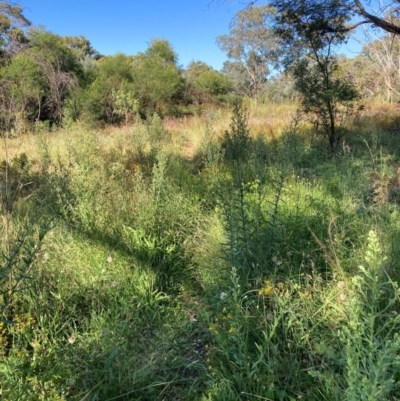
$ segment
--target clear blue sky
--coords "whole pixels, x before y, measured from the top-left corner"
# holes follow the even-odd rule
[[[52,32],[63,36],[70,35],[84,35],[101,54],[110,55],[120,52],[132,55],[145,50],[149,41],[153,38],[163,38],[168,40],[173,46],[179,57],[179,63],[185,67],[192,60],[204,61],[219,70],[226,59],[225,53],[221,52],[216,44],[216,36],[229,32],[229,24],[237,11],[245,7],[244,0],[219,1],[204,0],[42,0],[19,0],[18,2],[24,10],[24,15],[35,25],[43,25]],[[351,43],[342,50],[350,57],[356,55],[350,51],[355,45]]]

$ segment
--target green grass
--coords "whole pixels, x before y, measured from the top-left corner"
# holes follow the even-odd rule
[[[188,122],[181,139],[178,131],[170,134],[157,118],[111,133],[95,133],[77,125],[52,137],[37,137],[36,152],[13,155],[0,163],[1,199],[1,258],[0,395],[7,400],[297,400],[397,400],[399,392],[399,289],[399,208],[398,145],[384,132],[372,132],[361,125],[346,140],[334,161],[328,156],[324,145],[301,124],[276,127],[276,135],[257,135],[261,110],[251,110],[255,126],[248,128],[246,114],[238,107],[225,136],[214,134],[212,123],[220,130],[224,120],[220,113],[206,125],[199,119]],[[189,147],[194,128],[201,136]],[[272,118],[279,120],[275,109]]]

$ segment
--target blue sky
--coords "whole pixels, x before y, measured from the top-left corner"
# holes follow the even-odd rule
[[[244,7],[245,0],[218,1],[204,0],[43,0],[19,0],[18,2],[24,10],[24,15],[35,25],[43,25],[52,32],[63,36],[70,35],[84,35],[91,43],[94,48],[104,55],[111,55],[120,52],[128,54],[135,54],[146,49],[149,41],[153,38],[163,38],[168,40],[173,46],[179,57],[179,63],[185,67],[192,60],[201,60],[219,70],[226,59],[225,53],[221,52],[216,44],[216,36],[229,32],[229,24],[236,12]],[[349,44],[343,51],[350,56],[354,44]]]

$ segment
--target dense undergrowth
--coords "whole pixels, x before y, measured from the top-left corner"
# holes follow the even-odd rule
[[[397,400],[400,393],[399,282],[400,230],[400,143],[389,124],[372,124],[364,118],[356,123],[333,161],[322,143],[298,122],[265,134],[250,133],[246,111],[236,103],[231,122],[224,135],[215,135],[212,119],[202,133],[202,140],[189,156],[177,148],[188,149],[188,139],[176,140],[158,118],[137,122],[106,146],[101,134],[74,125],[56,137],[38,136],[35,149],[3,159],[0,166],[2,202],[0,288],[1,293],[0,354],[0,398],[7,400],[355,400]]]

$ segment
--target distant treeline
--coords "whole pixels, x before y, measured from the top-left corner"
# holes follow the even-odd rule
[[[192,61],[185,69],[178,64],[178,56],[169,42],[164,39],[153,39],[146,50],[135,55],[118,54],[111,56],[103,56],[91,46],[90,41],[83,36],[59,36],[40,27],[32,27],[19,6],[3,2],[0,7],[0,130],[17,134],[80,120],[94,125],[117,124],[128,124],[138,117],[143,118],[153,114],[178,116],[201,111],[206,106],[229,102],[236,96],[253,97],[262,102],[295,101],[298,97],[291,69],[278,69],[283,50],[269,25],[274,12],[270,7],[263,6],[239,13],[229,35],[221,35],[217,41],[222,50],[226,51],[228,58],[222,70],[217,71],[202,61]],[[387,35],[366,45],[362,54],[354,59],[339,58],[340,73],[346,75],[364,97],[372,96],[391,101],[400,100],[400,71],[398,38]]]

